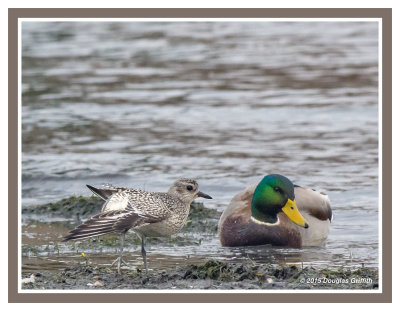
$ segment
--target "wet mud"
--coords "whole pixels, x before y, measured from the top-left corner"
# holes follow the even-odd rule
[[[379,289],[379,277],[377,268],[362,267],[355,269],[342,268],[328,269],[320,269],[308,266],[294,265],[260,264],[253,261],[249,258],[243,258],[237,262],[200,258],[196,260],[182,260],[177,266],[153,268],[146,273],[139,264],[136,268],[123,268],[120,276],[114,267],[100,265],[96,260],[96,253],[88,257],[83,253],[73,265],[59,269],[51,269],[44,264],[33,272],[23,268],[21,279],[23,289],[75,289],[79,290],[92,289],[243,289]],[[61,217],[70,220],[62,223],[68,230],[90,216],[100,211],[102,201],[95,197],[73,197],[53,203],[22,208],[23,219],[37,218],[43,215],[48,219]],[[189,217],[183,231],[200,234],[149,239],[151,243],[155,243],[163,245],[184,245],[188,243],[202,245],[200,236],[209,234],[216,235],[220,212],[205,207],[202,203],[193,203]],[[65,252],[71,251],[78,253],[84,250],[96,250],[106,247],[117,247],[119,242],[116,235],[106,235],[85,240],[80,243],[78,249],[75,243],[65,243],[67,250],[61,250]],[[27,257],[27,252],[35,254],[35,245],[23,244],[23,264]],[[138,238],[134,235],[127,235],[127,244],[139,242]],[[41,253],[37,248],[36,253]]]
[[[377,271],[373,269],[361,268],[354,271],[346,270],[331,270],[325,269],[319,270],[308,267],[303,269],[296,266],[286,266],[274,267],[270,265],[253,265],[248,263],[240,264],[228,263],[211,260],[199,265],[188,265],[174,269],[148,272],[138,269],[134,271],[122,272],[120,276],[114,269],[83,264],[75,267],[67,268],[60,272],[54,273],[47,271],[30,275],[23,276],[34,281],[23,283],[23,289],[379,289]]]

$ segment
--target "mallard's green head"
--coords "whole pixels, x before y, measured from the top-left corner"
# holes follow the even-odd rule
[[[278,223],[277,214],[282,211],[288,216],[290,220],[301,227],[308,228],[308,224],[298,210],[295,202],[294,187],[293,183],[287,178],[281,175],[276,174],[272,174],[264,177],[262,181],[257,186],[254,192],[251,205],[252,217],[255,221],[273,225]]]

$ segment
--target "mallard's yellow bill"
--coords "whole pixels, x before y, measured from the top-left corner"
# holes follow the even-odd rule
[[[289,199],[288,200],[286,204],[282,209],[282,210],[288,217],[291,221],[300,226],[306,228],[310,227],[309,226],[306,221],[304,217],[302,216],[297,208],[295,201],[294,199],[293,201]]]

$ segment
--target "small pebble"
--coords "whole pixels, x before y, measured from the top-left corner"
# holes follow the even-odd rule
[[[100,281],[96,281],[94,284],[94,286],[99,287],[103,287],[104,285],[104,283]]]
[[[100,281],[96,281],[95,283],[88,283],[87,286],[94,287],[103,287],[104,285],[104,283]]]
[[[21,283],[24,284],[31,283],[35,283],[35,276],[33,273],[29,278],[25,278],[21,280]]]

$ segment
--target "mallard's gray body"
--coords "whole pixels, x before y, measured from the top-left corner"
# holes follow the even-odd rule
[[[218,227],[220,239],[222,246],[237,246],[269,244],[277,246],[282,246],[298,248],[306,246],[320,246],[324,244],[328,235],[330,224],[332,217],[332,212],[328,196],[311,189],[295,186],[294,193],[297,206],[300,212],[307,221],[309,227],[306,229],[294,224],[282,211],[277,214],[279,221],[276,225],[269,225],[254,221],[251,216],[251,202],[257,185],[252,185],[236,195],[233,198],[221,216]]]

